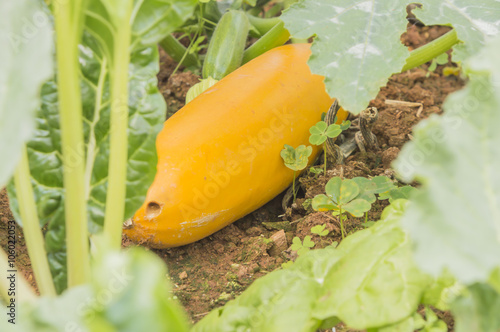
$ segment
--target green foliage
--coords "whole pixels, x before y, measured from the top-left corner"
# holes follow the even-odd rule
[[[171,287],[169,281],[164,279],[167,272],[164,263],[155,255],[142,249],[135,248],[124,252],[112,252],[96,259],[92,268],[93,280],[92,285],[86,285],[72,288],[58,297],[42,297],[33,303],[24,303],[18,313],[16,324],[20,331],[26,332],[55,331],[97,331],[110,332],[115,331],[132,332],[144,330],[151,331],[165,331],[188,332],[188,326],[186,316],[178,304],[170,298]],[[0,324],[1,331],[11,331],[11,326],[6,319],[1,319]]]
[[[435,279],[433,283],[427,288],[424,294],[422,299],[422,303],[425,304],[430,305],[440,310],[446,311],[450,309],[449,307],[452,302],[461,294],[464,289],[464,286],[458,282],[449,272],[445,271],[439,277]]]
[[[364,223],[362,223],[362,226],[366,228],[367,228],[371,227],[377,223],[373,221],[368,221]]]
[[[90,34],[85,34],[80,49],[80,64],[85,147],[74,153],[86,155],[85,180],[89,229],[92,234],[101,230],[103,225],[108,181],[108,168],[110,148],[109,136],[110,132],[110,109],[111,105],[109,80],[110,72],[108,65],[111,61],[106,55],[112,53],[113,39],[105,39],[107,44],[98,43]],[[36,115],[38,127],[33,138],[27,144],[29,153],[30,167],[35,199],[38,203],[38,212],[41,226],[47,225],[46,246],[56,287],[59,292],[66,288],[66,258],[65,229],[63,167],[60,132],[58,95],[55,77],[42,87],[42,104]],[[135,42],[136,48],[131,55],[129,70],[129,97],[128,156],[127,165],[125,218],[129,218],[144,201],[146,192],[156,173],[156,160],[155,138],[164,123],[166,104],[157,87],[156,74],[159,70],[157,45],[144,47],[145,39]],[[170,31],[175,27],[169,25],[167,29],[164,22],[158,22],[153,26],[150,21],[132,24],[134,29],[148,28],[147,32],[134,31],[132,35],[156,42],[162,38],[165,31]],[[12,209],[16,220],[20,221],[18,204],[14,185],[10,184],[8,190]],[[155,7],[149,2],[139,9],[159,14],[171,6],[167,3]],[[114,31],[103,32],[108,28],[89,22],[93,33],[110,34]],[[185,2],[175,2],[179,7],[172,17],[172,21],[176,22],[178,13],[185,13]],[[140,19],[144,13],[139,11],[135,19]],[[107,12],[103,11],[95,13],[104,17]],[[98,6],[98,0],[93,5]],[[108,49],[103,54],[102,49]]]
[[[304,254],[309,251],[309,250],[315,246],[315,243],[312,241],[310,236],[305,236],[303,241],[301,241],[299,237],[294,237],[293,239],[293,243],[291,247],[292,250],[296,251],[299,256]]]
[[[338,177],[331,178],[325,187],[326,195],[321,194],[314,197],[312,205],[314,209],[320,211],[340,210],[344,210],[356,217],[360,217],[371,208],[371,204],[364,199],[356,199],[360,193],[360,186],[353,180],[342,180]]]
[[[203,36],[199,36],[195,39],[194,39],[190,45],[188,52],[190,54],[197,54],[204,49],[208,48],[206,44],[201,44],[206,40],[206,36],[202,35]]]
[[[432,60],[432,62],[428,69],[430,71],[435,71],[437,67],[437,65],[444,65],[448,63],[448,55],[447,53],[443,53],[439,55],[439,56]]]
[[[329,94],[333,97],[339,98],[343,107],[355,114],[361,112],[378,93],[380,87],[385,85],[390,75],[401,70],[409,53],[406,47],[398,42],[400,36],[406,29],[405,9],[408,2],[396,0],[372,2],[368,1],[361,1],[354,4],[349,0],[335,1],[334,5],[330,0],[302,0],[288,8],[282,16],[285,26],[294,38],[308,38],[317,35],[312,47],[313,54],[309,61],[312,72],[326,77],[325,82]]]
[[[344,226],[343,222],[348,218],[343,213],[345,211],[355,217],[362,217],[362,215],[371,209],[371,204],[375,202],[376,198],[375,194],[379,194],[385,192],[394,188],[394,184],[387,177],[381,176],[370,179],[359,177],[351,179],[343,180],[338,177],[331,178],[325,187],[326,195],[321,194],[314,197],[312,204],[313,208],[318,211],[333,211],[332,213],[339,216],[341,227],[342,236],[345,236]]]
[[[343,121],[340,125],[340,129],[343,131],[347,130],[351,125],[351,121],[347,120],[348,121]],[[335,122],[337,122],[337,119],[335,119]]]
[[[379,194],[379,199],[381,200],[388,199],[390,203],[397,199],[408,199],[410,198],[412,194],[416,193],[418,190],[417,188],[410,186],[402,186],[404,187],[399,187]]]
[[[48,15],[44,12],[41,2],[34,0],[21,0],[12,2],[4,1],[0,2],[0,46],[0,116],[0,154],[2,158],[0,165],[0,188],[4,186],[14,170],[20,158],[20,152],[23,145],[31,136],[35,126],[34,117],[34,111],[40,103],[40,90],[43,83],[52,76],[53,68],[53,37]],[[30,20],[35,17],[46,24],[35,27]],[[31,30],[30,35],[26,37],[26,30]],[[32,27],[27,26],[27,22],[31,23]]]
[[[412,204],[405,215],[403,222],[415,243],[416,260],[421,268],[437,276],[446,268],[459,280],[467,285],[476,282],[487,282],[493,270],[500,266],[500,216],[497,203],[500,199],[500,183],[495,171],[500,163],[500,133],[496,125],[500,122],[500,88],[498,84],[500,76],[500,66],[496,55],[500,52],[500,38],[496,37],[478,56],[471,59],[464,67],[470,78],[465,88],[450,95],[443,104],[444,112],[442,116],[435,115],[421,122],[414,130],[414,140],[405,145],[395,163],[395,168],[403,179],[408,182],[418,179],[423,183],[422,188],[412,196]]]
[[[309,143],[316,145],[320,145],[324,143],[328,138],[334,138],[340,135],[342,131],[341,126],[336,124],[332,124],[328,126],[326,122],[320,121],[309,129],[311,135],[309,139]]]
[[[295,179],[296,181],[296,172],[302,170],[307,166],[309,157],[312,153],[312,147],[310,146],[301,145],[294,149],[292,146],[285,144],[283,149],[280,154],[284,161],[285,166],[293,170],[294,174],[292,187],[293,193],[293,202],[295,202],[296,198]]]
[[[315,174],[315,177],[320,174],[323,173],[323,169],[319,167],[310,167],[309,170],[311,173]]]
[[[310,146],[301,145],[294,149],[292,146],[285,144],[284,148],[280,154],[284,161],[285,166],[295,171],[303,170],[307,166],[309,157],[312,153],[312,147]]]
[[[427,25],[445,25],[452,24],[456,30],[459,38],[463,43],[458,45],[453,48],[453,59],[456,61],[462,61],[474,54],[485,45],[485,41],[490,37],[496,35],[500,29],[500,22],[498,19],[500,16],[500,7],[497,0],[484,0],[477,2],[472,7],[469,1],[465,0],[449,0],[444,2],[435,0],[424,0],[418,2],[423,5],[421,9],[416,9],[412,12]]]
[[[283,270],[275,271],[257,280],[240,296],[223,307],[216,309],[194,326],[193,332],[232,332],[240,330],[265,332],[306,331],[316,331],[320,326],[326,329],[335,326],[339,320],[356,329],[366,329],[393,324],[412,316],[426,287],[430,282],[429,278],[418,270],[412,261],[410,244],[404,231],[399,228],[398,223],[405,205],[404,200],[399,200],[385,210],[380,221],[372,228],[360,231],[346,238],[336,249],[332,246],[322,249],[308,251],[297,259],[295,263]]]
[[[208,79],[204,79],[202,80],[198,83],[192,86],[188,91],[186,95],[186,104],[188,103],[199,95],[203,92],[211,87],[217,83],[218,81],[210,77]]]
[[[312,234],[316,234],[323,237],[329,234],[329,231],[325,229],[326,227],[326,225],[317,225],[311,228],[311,232]]]
[[[469,287],[467,291],[452,304],[451,310],[455,318],[455,331],[460,332],[476,331],[489,332],[496,332],[500,330],[500,293],[496,292],[491,286],[483,283],[478,283]]]

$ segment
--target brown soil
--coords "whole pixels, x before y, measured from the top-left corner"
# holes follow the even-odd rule
[[[337,218],[326,212],[315,212],[303,206],[305,200],[323,192],[325,183],[332,177],[341,175],[346,178],[359,176],[394,175],[389,166],[411,134],[411,129],[416,123],[434,113],[441,113],[441,105],[447,95],[463,86],[463,82],[455,76],[443,77],[441,65],[435,72],[429,73],[425,66],[393,76],[371,104],[379,109],[379,120],[373,128],[380,144],[380,150],[364,154],[357,152],[346,161],[345,165],[330,167],[326,174],[318,177],[306,174],[300,181],[303,191],[296,203],[285,212],[281,208],[282,194],[259,209],[209,237],[195,243],[178,248],[153,251],[167,263],[175,294],[180,300],[194,323],[198,321],[212,309],[222,305],[242,292],[256,279],[270,272],[296,256],[290,249],[276,253],[268,239],[276,232],[284,230],[289,247],[295,235],[302,239],[309,234],[319,249],[336,241],[341,242],[340,227]],[[158,76],[160,90],[166,99],[171,115],[183,106],[187,89],[198,82],[198,76],[188,72],[178,71],[175,75],[171,75],[176,65],[169,56],[161,51],[161,71]],[[449,31],[448,27],[422,27],[410,26],[401,39],[411,50]],[[0,193],[0,245],[5,248],[6,222],[12,219],[5,193]],[[18,254],[18,264],[28,278],[33,278],[22,235],[19,233]],[[384,104],[386,99],[423,103],[423,109],[419,118],[416,107],[395,107]],[[349,218],[346,224],[347,233],[351,233],[363,228],[364,219]],[[377,201],[368,215],[368,220],[377,220],[383,208],[388,204],[384,201]],[[324,237],[310,234],[312,226],[325,224],[330,233]],[[446,320],[451,329],[453,323],[447,315]],[[131,244],[124,238],[125,247]]]

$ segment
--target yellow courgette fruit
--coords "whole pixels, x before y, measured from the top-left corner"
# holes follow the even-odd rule
[[[157,139],[158,164],[156,177],[147,194],[146,201],[134,216],[124,232],[131,240],[156,248],[164,248],[184,245],[206,237],[260,207],[286,189],[292,183],[293,171],[285,167],[280,153],[285,143],[295,147],[302,144],[309,145],[309,128],[320,120],[322,113],[327,111],[334,100],[326,94],[322,76],[311,74],[307,61],[311,52],[308,44],[294,44],[276,48],[256,58],[230,74],[189,103],[166,121]],[[338,124],[346,119],[348,113],[341,108],[338,114]],[[314,147],[313,154],[308,161],[312,162],[319,151],[319,147]]]

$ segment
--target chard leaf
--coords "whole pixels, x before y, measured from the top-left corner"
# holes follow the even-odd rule
[[[336,250],[332,246],[322,249],[312,250],[300,256],[295,263],[286,269],[272,272],[254,282],[244,293],[223,307],[213,311],[193,327],[193,332],[226,332],[243,331],[254,332],[316,331],[319,326],[326,329],[333,327],[339,319],[351,327],[359,329],[370,329],[397,323],[411,316],[415,311],[426,287],[432,280],[417,269],[411,257],[411,246],[406,233],[398,227],[398,222],[406,203],[401,200],[385,209],[383,213],[384,219],[369,229],[357,232],[345,238]]]
[[[63,173],[62,168],[57,92],[57,86],[53,80],[44,85],[42,92],[42,105],[37,114],[38,127],[33,138],[28,144],[28,150],[32,180],[41,226],[47,225],[46,245],[51,267],[57,290],[62,291],[66,286],[66,270]],[[156,167],[155,139],[165,118],[165,104],[163,98],[157,89],[156,73],[158,69],[158,53],[154,46],[134,53],[131,58],[129,78],[129,140],[127,174],[126,218],[129,218],[144,201],[147,189],[154,178]],[[87,159],[85,177],[89,224],[89,232],[94,233],[100,231],[103,224],[107,182],[109,147],[109,122],[110,108],[108,74],[105,58],[100,55],[95,40],[87,34],[80,48],[80,58],[82,78],[81,82],[83,106],[85,146],[80,153],[85,153]],[[14,186],[10,184],[8,190],[16,220],[20,220]]]
[[[313,315],[319,319],[325,319],[332,316],[338,317],[350,327],[358,329],[382,326],[397,322],[407,317],[416,310],[423,291],[431,279],[419,271],[411,258],[411,246],[406,233],[398,227],[398,218],[379,221],[373,226],[345,238],[337,248],[344,254],[329,271],[324,280],[324,286]]]
[[[25,142],[31,138],[35,127],[34,117],[36,110],[39,106],[41,85],[50,78],[53,72],[53,36],[51,22],[41,2],[36,0],[0,1],[0,55],[0,142],[0,155],[2,159],[0,166],[0,188],[4,186],[13,172],[19,160],[21,148]]]
[[[136,0],[134,4],[131,21],[134,38],[146,38],[136,43],[131,51],[129,71],[129,115],[125,218],[129,218],[143,202],[148,188],[155,176],[157,159],[155,145],[155,139],[165,119],[166,107],[164,99],[157,89],[158,55],[157,45],[145,47],[146,43],[162,39],[168,31],[175,29],[180,19],[186,20],[197,2],[193,0],[172,1],[168,0],[144,1]],[[91,234],[100,231],[103,223],[108,175],[109,149],[109,121],[110,116],[109,65],[113,47],[113,33],[120,28],[128,28],[119,25],[125,14],[119,11],[109,16],[106,7],[112,0],[92,0],[87,11],[87,27],[94,35],[85,32],[80,50],[81,83],[85,146],[75,153],[86,155],[85,181],[89,230]],[[51,81],[43,86],[41,107],[37,114],[37,128],[35,136],[27,145],[35,197],[38,202],[41,226],[47,225],[46,244],[50,264],[57,291],[60,292],[66,288],[66,256],[64,210],[64,200],[57,90],[55,82]],[[10,184],[8,190],[15,219],[20,221],[14,186]]]
[[[445,113],[441,116],[434,116],[420,123],[414,130],[415,139],[404,146],[395,164],[395,168],[403,179],[408,182],[418,178],[423,184],[422,189],[411,196],[413,201],[403,219],[403,225],[409,232],[415,243],[415,258],[420,267],[437,277],[446,268],[462,283],[486,282],[495,267],[500,267],[500,179],[498,171],[500,164],[500,132],[497,127],[500,122],[500,69],[497,58],[500,51],[500,37],[497,37],[482,53],[470,60],[466,67],[471,79],[464,89],[449,95],[443,106]]]
[[[367,107],[368,103],[377,96],[380,87],[386,84],[390,75],[401,70],[409,53],[406,47],[399,43],[400,36],[406,29],[407,22],[405,9],[408,2],[399,0],[378,1],[364,0],[341,0],[333,2],[329,0],[300,0],[283,13],[281,17],[293,37],[300,38],[307,38],[316,35],[309,64],[313,73],[325,76],[325,83],[327,91],[331,96],[339,99],[343,107],[356,115]]]
[[[133,2],[132,7],[132,14],[130,19],[132,32],[131,51],[134,51],[146,48],[159,42],[167,35],[183,24],[186,19],[191,15],[197,3],[197,0],[126,0]],[[86,27],[94,36],[99,39],[101,46],[105,48],[105,53],[110,59],[113,54],[114,35],[118,29],[124,29],[121,23],[126,13],[117,12],[114,8],[119,8],[125,10],[125,2],[116,7],[116,0],[90,0],[86,13]]]
[[[134,332],[139,331],[160,332],[164,331],[187,332],[188,326],[185,315],[179,305],[170,297],[171,287],[169,282],[165,278],[167,271],[164,263],[155,255],[142,249],[134,248],[125,252],[112,252],[95,260],[92,265],[93,283],[72,288],[57,297],[38,297],[34,303],[26,302],[21,303],[16,321],[17,331],[29,332],[78,331],[82,332],[99,331],[111,331]],[[6,319],[1,319],[0,324],[0,331],[12,331],[12,324],[8,323]]]
[[[423,5],[421,9],[417,8],[412,12],[427,25],[451,25],[456,29],[458,38],[465,43],[454,46],[453,57],[454,61],[462,61],[474,54],[484,46],[486,40],[500,33],[500,3],[496,0],[487,0],[477,1],[473,3],[467,0],[448,0],[444,1],[428,0],[418,1]]]
[[[486,284],[479,283],[469,287],[467,292],[459,298],[452,304],[451,308],[455,318],[456,332],[462,332],[476,331],[487,332],[498,332],[500,329],[500,294],[496,292],[493,288]]]

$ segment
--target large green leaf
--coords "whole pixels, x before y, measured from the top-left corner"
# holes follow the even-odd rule
[[[313,53],[309,61],[312,72],[326,77],[325,82],[328,93],[333,97],[337,97],[344,108],[356,114],[365,109],[369,102],[376,97],[381,86],[386,84],[390,75],[401,70],[410,52],[399,42],[400,36],[406,29],[405,9],[408,2],[400,0],[374,1],[370,0],[340,0],[336,1],[326,0],[301,0],[289,8],[282,16],[285,26],[295,38],[306,38],[317,35],[312,47]]]
[[[57,94],[56,82],[52,81],[44,85],[42,93],[42,106],[37,115],[38,127],[34,137],[28,144],[28,149],[32,180],[41,226],[48,224],[48,230],[46,234],[46,244],[54,278],[59,291],[65,288],[66,281],[65,266],[65,244],[64,195]],[[158,69],[158,54],[155,46],[134,53],[131,59],[129,92],[129,140],[127,174],[126,218],[131,217],[134,212],[144,201],[146,192],[155,175],[156,167],[155,136],[161,130],[165,115],[165,104],[163,98],[157,89],[156,73]],[[90,232],[94,233],[101,229],[103,223],[108,171],[110,106],[108,76],[105,60],[97,51],[97,46],[93,38],[87,35],[81,48],[80,59],[81,64],[85,146],[79,153],[85,153],[87,158],[86,169],[86,191]],[[12,205],[16,220],[20,220],[18,212],[17,200],[12,198]],[[9,185],[8,189],[10,197],[15,198],[15,189],[13,185]]]
[[[500,294],[496,292],[493,288],[486,284],[474,284],[468,288],[467,292],[452,304],[452,312],[456,320],[455,324],[457,332],[468,332],[472,331],[491,332],[498,332],[500,329]]]
[[[418,2],[424,5],[421,9],[415,9],[414,14],[426,24],[431,25],[437,24],[444,25],[452,25],[456,30],[459,39],[466,43],[454,46],[454,61],[462,61],[476,53],[478,49],[481,49],[488,37],[494,36],[500,34],[500,2],[497,0],[486,0],[476,1],[472,3],[468,0],[424,0]]]
[[[127,0],[133,2],[132,14],[130,20],[132,31],[131,51],[145,48],[158,43],[167,35],[183,24],[186,19],[191,15],[197,2],[196,0]],[[125,3],[121,3],[117,6],[116,0],[89,0],[89,5],[86,12],[86,26],[91,33],[98,39],[108,57],[112,57],[114,38],[118,29],[123,29],[121,22],[125,13],[116,10],[116,8],[125,10]]]
[[[317,327],[330,328],[340,319],[352,327],[363,329],[377,327],[395,323],[411,316],[416,309],[426,286],[431,282],[430,278],[416,269],[411,257],[411,247],[406,234],[398,226],[398,220],[401,216],[405,202],[397,201],[383,212],[383,220],[372,227],[349,236],[335,249],[331,247],[307,252],[300,256],[292,266],[284,270],[275,271],[256,281],[239,297],[209,314],[193,328],[193,332],[273,331],[316,331]]]
[[[409,231],[415,243],[416,260],[422,268],[437,276],[446,268],[461,282],[468,284],[478,281],[487,281],[493,269],[500,266],[500,181],[498,170],[500,166],[500,132],[497,127],[500,122],[500,71],[498,56],[500,50],[500,38],[496,38],[483,52],[468,63],[467,70],[471,78],[465,88],[449,96],[444,105],[445,115],[431,117],[414,128],[414,140],[405,145],[395,163],[395,167],[404,180],[411,181],[417,179],[423,182],[423,189],[413,195],[413,202],[403,219],[403,224]]]
[[[147,189],[154,178],[157,160],[155,146],[155,139],[165,118],[165,101],[157,89],[158,53],[156,45],[145,47],[146,43],[158,41],[175,28],[181,19],[186,20],[195,6],[195,0],[171,1],[138,1],[134,2],[132,17],[132,31],[134,46],[131,52],[129,71],[129,110],[128,149],[125,218],[129,218],[144,201]],[[93,35],[85,33],[80,49],[81,81],[85,146],[75,153],[86,155],[85,183],[90,233],[95,233],[101,229],[103,223],[108,174],[109,150],[109,123],[110,115],[109,66],[113,40],[112,35],[117,30],[120,13],[108,16],[104,6],[113,0],[92,0],[87,11],[87,24]],[[28,145],[28,150],[34,190],[38,205],[41,226],[47,225],[46,244],[53,276],[58,292],[66,287],[66,262],[64,208],[64,199],[57,91],[55,82],[51,81],[44,86],[42,94],[43,104],[37,115],[37,128],[36,135]],[[20,221],[14,187],[11,184],[8,189],[16,219]]]
[[[325,286],[313,314],[320,319],[325,319],[333,316],[338,317],[349,326],[358,329],[382,326],[399,321],[409,316],[417,307],[423,291],[430,281],[428,276],[421,273],[411,259],[411,247],[407,234],[398,227],[398,218],[378,221],[374,226],[348,237],[339,245],[338,250],[344,254],[329,271],[324,280]]]
[[[43,83],[51,77],[53,70],[52,50],[53,44],[51,22],[40,1],[36,0],[17,0],[15,1],[0,1],[0,143],[0,155],[2,159],[0,166],[0,188],[4,186],[14,170],[19,159],[22,145],[31,138],[35,125],[34,118],[35,112],[40,103],[40,90]]]
[[[16,329],[4,319],[0,320],[0,331],[45,332],[59,332],[74,331],[87,332],[94,331],[111,332],[115,331],[128,332],[146,331],[153,332],[173,331],[178,332],[188,332],[188,327],[185,314],[176,301],[172,300],[170,283],[165,278],[167,271],[163,262],[156,255],[137,248],[124,252],[112,252],[95,260],[92,265],[92,285],[87,285],[71,288],[58,297],[40,297],[33,303],[20,303],[16,323]]]

